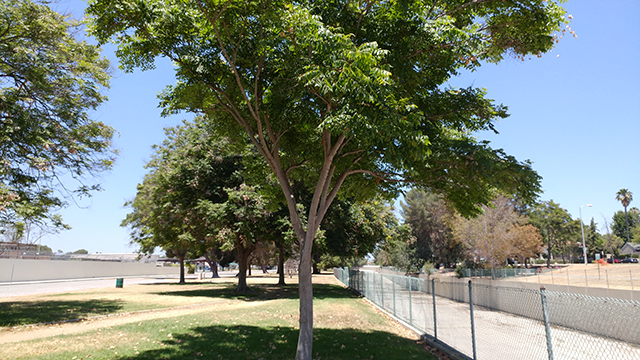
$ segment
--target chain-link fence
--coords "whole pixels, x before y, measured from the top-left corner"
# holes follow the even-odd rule
[[[335,274],[340,281],[364,296],[392,315],[428,336],[453,348],[468,358],[485,360],[502,359],[573,359],[577,360],[598,359],[640,359],[640,302],[549,291],[475,284],[470,280],[463,281],[435,279],[426,279],[354,270],[336,269]]]

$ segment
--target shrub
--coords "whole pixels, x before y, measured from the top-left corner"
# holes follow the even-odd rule
[[[187,269],[187,273],[190,274],[194,274],[195,272],[195,268],[196,268],[195,264],[189,263],[185,264],[185,266]]]

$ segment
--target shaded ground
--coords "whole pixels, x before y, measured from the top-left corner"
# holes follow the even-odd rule
[[[20,326],[0,328],[0,358],[27,358],[31,359],[84,358],[159,359],[203,358],[208,359],[282,359],[294,356],[298,333],[298,307],[296,278],[288,278],[289,286],[276,287],[277,277],[271,275],[250,277],[250,285],[256,292],[248,295],[233,294],[234,279],[215,279],[184,285],[162,284],[125,287],[121,293],[111,289],[97,290],[90,293],[76,292],[43,296],[43,301],[12,298],[1,301],[0,305],[14,310],[14,314],[27,314],[39,307],[44,313],[63,312],[70,308],[87,318],[79,322],[42,326]],[[342,288],[331,274],[314,276],[315,305],[314,310],[314,352],[318,359],[429,359],[431,355],[415,343],[417,336],[371,307],[368,303]],[[122,312],[116,315],[92,317],[94,313],[102,313],[110,311]],[[160,303],[165,309],[156,309]]]

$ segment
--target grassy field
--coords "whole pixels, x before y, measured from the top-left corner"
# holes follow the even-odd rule
[[[0,310],[0,358],[5,359],[262,359],[290,359],[294,357],[297,340],[298,312],[297,285],[290,279],[292,284],[282,288],[274,285],[278,280],[273,276],[249,278],[255,293],[250,295],[239,295],[232,292],[235,279],[220,279],[183,285],[134,285],[119,289],[106,289],[22,298],[1,299]],[[339,285],[332,276],[328,275],[314,276],[314,359],[437,359],[416,342],[416,336],[380,313],[366,302]],[[27,324],[92,317],[81,322],[51,325],[23,326]]]

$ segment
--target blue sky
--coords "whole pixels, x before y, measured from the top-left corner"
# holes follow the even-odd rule
[[[609,218],[623,207],[615,199],[615,192],[626,187],[639,198],[630,205],[640,207],[640,74],[637,63],[640,58],[640,0],[573,0],[563,5],[573,17],[571,25],[579,37],[565,36],[552,52],[524,62],[510,58],[497,65],[485,65],[475,72],[463,74],[451,82],[457,87],[474,86],[487,88],[489,98],[508,106],[511,116],[496,125],[500,135],[479,134],[479,138],[490,140],[495,148],[501,148],[520,160],[532,160],[534,169],[543,177],[541,200],[553,199],[577,218],[579,206],[591,203],[593,207],[582,207],[582,217],[587,224],[593,216],[599,227],[604,224],[603,217]],[[113,170],[101,176],[103,191],[60,212],[72,230],[43,238],[41,242],[55,250],[72,251],[83,248],[91,252],[132,252],[126,230],[118,225],[129,211],[122,204],[135,196],[136,186],[145,174],[144,164],[150,157],[152,144],[161,143],[164,138],[163,127],[178,125],[187,115],[161,118],[156,94],[174,81],[170,62],[163,62],[153,71],[126,74],[118,69],[113,46],[106,46],[103,53],[113,62],[114,70],[110,88],[106,92],[109,99],[93,116],[119,131],[114,143],[121,153]],[[85,2],[60,0],[56,5],[57,9],[81,16]]]

